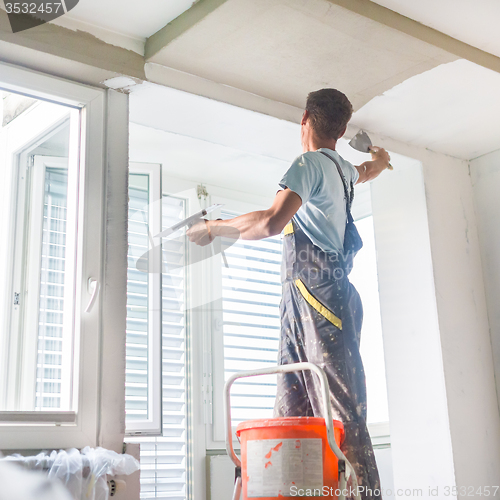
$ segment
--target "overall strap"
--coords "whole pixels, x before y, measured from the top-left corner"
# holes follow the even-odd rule
[[[347,182],[340,166],[336,159],[327,153],[322,151],[319,152],[324,155],[333,161],[337,168],[339,174],[341,178],[343,184],[346,201],[347,215],[348,219],[352,219],[351,211],[351,207],[354,196],[354,191],[353,186],[351,180],[351,187],[350,192],[348,187]]]

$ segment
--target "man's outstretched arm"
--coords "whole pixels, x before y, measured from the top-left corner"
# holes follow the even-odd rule
[[[258,240],[280,234],[283,229],[300,207],[302,205],[302,201],[299,195],[289,189],[278,191],[271,207],[266,210],[251,212],[233,219],[201,222],[195,225],[186,232],[191,242],[201,245],[209,244],[216,236],[228,236],[228,228],[233,228],[236,235],[245,240]]]
[[[359,173],[359,177],[356,184],[366,182],[375,179],[385,169],[389,167],[390,157],[388,153],[385,149],[373,146],[370,151],[372,155],[372,160],[355,167]]]

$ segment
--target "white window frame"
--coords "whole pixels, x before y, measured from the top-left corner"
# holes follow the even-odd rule
[[[88,280],[92,278],[102,283],[103,274],[104,210],[105,155],[106,131],[106,91],[74,83],[4,63],[0,65],[0,86],[3,90],[19,93],[81,109],[81,125],[79,145],[84,144],[84,148],[70,149],[69,157],[79,160],[79,194],[77,247],[79,256],[76,269],[75,320],[75,345],[80,347],[74,361],[77,375],[75,397],[77,401],[73,412],[36,412],[28,411],[0,412],[0,440],[3,449],[22,449],[96,446],[98,442],[100,399],[99,381],[102,301],[99,295],[95,305],[88,313],[84,313],[93,291],[88,289]],[[20,145],[11,144],[5,154],[11,156],[18,153]]]
[[[21,114],[9,127],[23,131],[16,138],[19,142],[11,142],[4,144],[5,159],[11,158],[9,172],[4,172],[7,182],[11,181],[12,188],[11,193],[12,199],[7,200],[8,206],[6,212],[13,216],[17,213],[15,225],[23,228],[25,224],[25,212],[24,207],[29,201],[30,193],[26,201],[26,185],[28,174],[28,158],[25,153],[21,153],[18,158],[15,152],[28,143],[32,143],[33,147],[42,142],[58,131],[61,125],[67,121],[68,110],[63,108],[56,110],[49,103],[41,102]],[[7,387],[0,385],[0,401],[4,401],[9,407],[18,407],[27,409],[30,407],[29,394],[34,390],[34,386],[29,388],[29,380],[34,380],[34,370],[36,370],[36,338],[27,338],[24,345],[33,345],[33,349],[24,348],[23,356],[19,356],[22,339],[19,334],[6,345],[4,353],[8,349],[8,363],[4,364],[3,380],[7,380]],[[12,290],[20,293],[21,306],[11,310],[12,299],[10,292],[4,299],[4,309],[2,328],[5,332],[12,331],[20,331],[20,324],[23,320],[23,312],[27,309],[22,305],[26,298],[23,292],[24,287],[23,276],[25,267],[20,261],[11,270],[11,274],[5,278],[14,285]],[[10,241],[14,241],[6,260],[13,263],[14,252],[22,253],[26,236],[22,231],[14,231],[12,226],[10,232]],[[20,377],[12,376],[24,362],[31,370],[24,370]],[[45,184],[43,179],[37,194],[41,195]],[[22,400],[18,402],[15,396],[20,392],[24,396]],[[29,337],[29,328],[24,328],[24,333]],[[72,125],[79,131],[79,127],[73,121]],[[43,116],[43,127],[39,125]],[[15,173],[16,165],[20,169]],[[73,115],[77,110],[70,110]],[[38,303],[33,306],[38,310]],[[24,387],[21,392],[18,387]],[[40,201],[40,195],[36,199]],[[35,326],[37,332],[39,327]]]
[[[130,421],[126,423],[126,434],[130,436],[161,436],[162,432],[162,340],[162,297],[161,293],[162,281],[162,276],[160,272],[149,273],[148,291],[151,307],[148,306],[148,364],[150,368],[148,375],[148,418],[142,420]],[[129,165],[129,174],[142,174],[148,176],[149,208],[149,234],[150,248],[149,259],[154,269],[162,269],[162,263],[161,240],[154,237],[162,231],[161,164],[140,163],[134,162]],[[153,251],[154,245],[160,251]]]
[[[28,241],[29,257],[27,263],[27,271],[28,281],[26,289],[26,298],[20,299],[26,301],[25,316],[24,343],[27,347],[25,354],[26,362],[20,364],[24,367],[30,367],[22,370],[23,388],[21,392],[24,402],[21,406],[27,409],[31,406],[36,388],[32,381],[36,379],[38,343],[38,315],[26,313],[26,311],[39,311],[40,263],[42,244],[42,229],[43,221],[42,217],[44,204],[44,190],[46,167],[55,167],[68,169],[68,193],[77,192],[78,181],[76,168],[69,168],[68,162],[61,158],[37,155],[33,157],[32,175],[30,208],[35,217],[31,218],[29,229]],[[71,405],[74,372],[72,360],[73,344],[73,292],[75,284],[75,260],[76,226],[67,223],[66,242],[66,249],[65,254],[70,257],[65,260],[64,307],[63,318],[63,343],[61,373],[61,404],[62,408],[74,407],[75,401]],[[77,198],[68,197],[67,216],[68,221],[76,220],[76,213],[78,206]],[[79,120],[73,114],[72,121]]]

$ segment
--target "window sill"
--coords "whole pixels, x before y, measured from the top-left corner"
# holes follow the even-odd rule
[[[56,411],[52,412],[48,411],[0,411],[0,425],[7,425],[11,424],[16,425],[24,424],[28,425],[33,424],[72,424],[76,423],[76,412],[70,411]]]

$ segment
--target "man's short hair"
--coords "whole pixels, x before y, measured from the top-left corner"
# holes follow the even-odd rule
[[[352,105],[346,95],[336,89],[326,88],[309,93],[307,98],[306,107],[306,111],[308,111],[312,126],[316,134],[323,139],[338,139],[342,134],[353,113]]]

